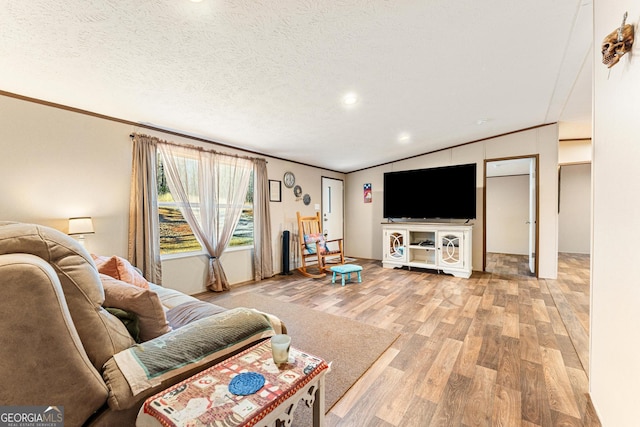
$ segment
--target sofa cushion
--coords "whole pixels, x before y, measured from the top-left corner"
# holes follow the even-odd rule
[[[144,289],[149,289],[149,284],[145,278],[134,268],[128,260],[117,256],[107,257],[91,254],[92,258],[93,258],[99,273],[105,274],[116,279],[126,282]]]
[[[260,340],[276,334],[267,316],[255,310],[244,308],[235,308],[194,322],[155,339],[132,347],[113,356],[104,366],[103,377],[109,389],[108,405],[111,409],[122,410],[133,406],[156,391],[159,387],[164,388],[176,383],[187,373],[192,374],[199,371],[224,357],[235,353]]]
[[[189,301],[196,301],[198,300],[194,297],[186,294],[177,290],[157,285],[153,283],[149,283],[149,288],[157,293],[161,301],[165,311]]]
[[[100,278],[104,288],[105,296],[104,306],[117,308],[135,313],[138,317],[139,327],[140,331],[139,335],[140,341],[147,341],[163,335],[171,330],[168,323],[164,310],[157,293],[149,289],[143,289],[125,282],[113,278],[105,274],[100,274]]]
[[[168,310],[166,314],[170,326],[175,329],[182,327],[195,321],[207,317],[223,312],[228,309],[210,303],[198,300],[194,300],[185,302]]]

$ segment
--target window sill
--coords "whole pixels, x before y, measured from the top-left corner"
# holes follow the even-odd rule
[[[186,252],[170,254],[165,254],[161,255],[161,261],[171,260],[185,258],[204,256],[208,256],[207,252],[201,251],[195,252]],[[225,250],[225,253],[232,252],[237,252],[250,250],[254,250],[253,244],[249,246],[245,246],[229,247]]]

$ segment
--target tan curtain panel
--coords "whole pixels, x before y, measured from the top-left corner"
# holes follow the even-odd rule
[[[143,135],[133,134],[133,154],[130,196],[129,228],[128,237],[128,258],[131,263],[140,269],[147,280],[159,285],[162,283],[162,272],[160,255],[158,203],[157,198],[157,139]]]
[[[254,251],[253,256],[254,280],[258,281],[274,276],[273,261],[273,253],[271,231],[270,206],[269,197],[269,186],[266,162],[264,159],[254,159],[254,177],[255,181],[254,192]]]

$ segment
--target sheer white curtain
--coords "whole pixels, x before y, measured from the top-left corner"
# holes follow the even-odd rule
[[[243,209],[254,162],[247,158],[227,155],[191,147],[179,146],[166,143],[158,143],[158,148],[165,166],[165,173],[171,194],[178,204],[185,219],[209,256],[209,269],[206,286],[213,291],[229,290],[229,284],[219,259],[231,239]]]

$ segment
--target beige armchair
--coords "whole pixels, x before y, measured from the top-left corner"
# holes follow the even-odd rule
[[[128,377],[121,372],[113,356],[133,349],[155,347],[152,342],[136,344],[122,322],[103,308],[105,296],[100,277],[91,256],[73,239],[53,229],[36,225],[0,222],[0,326],[1,334],[0,357],[0,403],[7,406],[64,406],[65,426],[96,425],[133,425],[139,408],[147,397],[229,356],[223,352],[212,352],[200,360],[177,369],[167,368],[161,380],[148,387],[131,391]],[[176,342],[198,340],[203,328],[210,329],[231,316],[219,320],[216,315],[200,319],[157,338]],[[268,336],[282,331],[276,318],[264,315],[256,318],[257,324],[267,318],[267,326],[258,325],[259,333],[251,332],[251,337],[244,337],[231,347],[237,352]],[[173,300],[177,292],[163,288],[162,294]],[[194,303],[205,304],[183,294]]]

